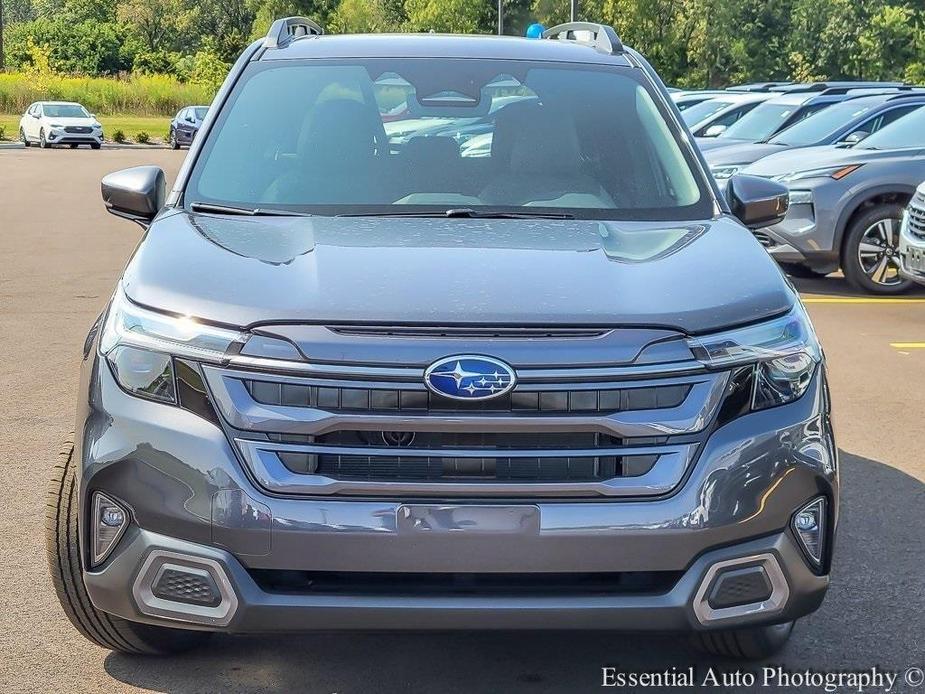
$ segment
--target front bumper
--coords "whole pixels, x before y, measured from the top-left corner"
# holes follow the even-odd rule
[[[102,144],[104,139],[102,130],[94,131],[87,133],[70,133],[62,129],[52,129],[46,136],[47,141],[51,144]]]
[[[900,267],[900,273],[903,277],[925,285],[925,240],[912,235],[908,228],[908,211],[904,216],[901,228],[899,245]]]
[[[132,524],[104,565],[83,573],[89,596],[98,609],[133,620],[193,628],[253,631],[403,628],[603,628],[675,630],[780,622],[808,614],[820,604],[828,584],[829,552],[818,575],[809,567],[789,529],[792,513],[818,495],[827,498],[830,517],[827,547],[831,548],[838,508],[837,466],[821,369],[805,396],[793,404],[739,417],[714,432],[684,480],[671,493],[647,500],[526,500],[293,498],[268,494],[254,485],[221,429],[191,412],[130,397],[116,385],[107,366],[90,356],[84,376],[87,398],[79,416],[82,509],[94,491],[103,491],[129,508]],[[281,593],[262,588],[254,578],[262,571],[381,572],[396,574],[484,574],[674,572],[680,577],[668,591],[612,595],[572,594],[513,596],[508,594],[412,595]],[[148,608],[138,596],[142,564],[157,550],[208,559],[220,566],[235,597],[235,610],[221,618],[190,618]],[[695,608],[705,575],[718,561],[770,554],[786,581],[787,599],[767,609],[745,610],[705,624]],[[472,514],[478,508],[523,515],[522,524],[493,523],[498,514]],[[439,524],[406,522],[423,514],[445,519]]]

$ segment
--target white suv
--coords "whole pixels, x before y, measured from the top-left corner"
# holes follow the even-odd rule
[[[905,211],[900,231],[899,248],[902,275],[921,284],[925,284],[925,181],[917,189]]]
[[[102,125],[82,105],[72,102],[56,102],[47,101],[33,103],[20,120],[19,137],[26,147],[36,143],[43,148],[59,144],[69,144],[73,149],[82,144],[90,145],[94,149],[99,149],[103,141]]]

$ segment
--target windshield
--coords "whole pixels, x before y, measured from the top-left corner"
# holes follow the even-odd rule
[[[197,120],[202,121],[206,116],[208,109],[205,107],[196,107],[192,110],[194,110],[195,116]]]
[[[90,114],[81,106],[77,104],[46,104],[42,106],[45,117],[60,118],[89,118]]]
[[[753,142],[758,142],[766,139],[773,135],[801,106],[793,105],[775,104],[767,102],[761,104],[749,112],[718,136],[722,138],[738,139]]]
[[[925,147],[925,109],[917,109],[871,135],[855,147],[858,149],[895,149]]]
[[[195,164],[185,192],[185,204],[281,209],[313,214],[420,214],[465,210],[480,214],[505,211],[539,214],[545,210],[580,218],[612,219],[690,219],[710,217],[712,204],[700,177],[695,177],[690,156],[632,69],[577,64],[537,63],[497,60],[425,58],[285,61],[250,64],[219,117]]]
[[[686,109],[682,113],[682,118],[688,126],[692,126],[711,116],[730,105],[731,102],[712,99],[697,104]]]
[[[850,100],[826,108],[784,130],[772,138],[769,143],[796,146],[807,146],[821,143],[844,126],[871,110],[875,104],[862,105]]]

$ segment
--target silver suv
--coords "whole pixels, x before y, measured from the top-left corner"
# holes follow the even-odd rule
[[[784,183],[790,187],[790,209],[783,221],[756,233],[773,257],[792,274],[805,276],[826,274],[841,267],[847,280],[860,290],[877,294],[898,294],[907,290],[913,282],[902,275],[899,256],[899,231],[904,209],[919,182],[925,179],[925,109],[917,109],[852,146],[827,146],[802,148],[768,156],[743,169],[743,173],[762,176]]]
[[[62,606],[78,630],[107,649],[159,654],[193,647],[215,631],[254,633],[344,629],[639,629],[688,632],[711,653],[760,658],[784,646],[795,621],[820,606],[828,586],[838,507],[838,470],[822,351],[795,291],[747,228],[780,221],[787,207],[787,189],[763,178],[734,177],[721,198],[657,75],[610,27],[575,23],[549,29],[541,39],[439,36],[325,36],[309,19],[281,19],[240,57],[219,93],[169,195],[159,168],[140,167],[109,175],[101,186],[108,209],[148,227],[108,305],[86,338],[76,433],[51,484],[49,522],[50,567]],[[487,144],[470,148],[473,124]]]

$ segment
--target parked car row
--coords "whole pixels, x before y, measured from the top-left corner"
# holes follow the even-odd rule
[[[925,273],[916,274],[915,248],[925,243],[911,232],[900,234],[905,206],[911,202],[917,184],[925,179],[925,101],[925,89],[890,83],[824,83],[808,85],[775,85],[758,92],[728,91],[708,98],[682,112],[720,189],[737,173],[756,175],[786,184],[790,190],[790,207],[783,221],[753,233],[788,273],[800,277],[822,276],[840,269],[855,288],[874,294],[899,294],[909,289],[915,280],[925,281]],[[705,124],[685,116],[693,110],[723,112],[744,93],[756,93],[766,97],[732,123]],[[905,270],[900,246],[902,238],[908,238],[908,258]]]
[[[42,101],[31,104],[21,118],[19,126],[19,138],[26,148],[35,145],[44,148],[60,145],[67,145],[73,148],[88,144],[92,149],[100,149],[104,140],[103,125],[83,106],[76,102]],[[174,150],[191,144],[208,111],[208,106],[191,106],[180,109],[171,121],[169,126],[168,143]]]

